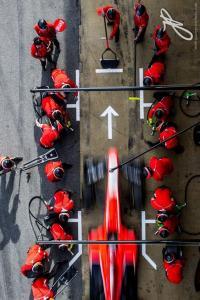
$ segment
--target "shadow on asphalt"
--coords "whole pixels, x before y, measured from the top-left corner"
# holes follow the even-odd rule
[[[2,238],[0,242],[0,250],[2,250],[8,243],[11,240],[14,244],[18,242],[20,236],[20,232],[18,224],[16,224],[16,215],[20,199],[19,198],[19,189],[18,192],[14,197],[11,208],[10,205],[11,199],[14,186],[15,176],[15,172],[12,172],[1,177],[0,198],[0,228],[2,236]],[[19,187],[20,189],[20,185],[19,183]],[[21,180],[20,177],[19,180]]]

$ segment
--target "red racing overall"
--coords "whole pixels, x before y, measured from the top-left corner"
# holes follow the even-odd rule
[[[151,198],[151,204],[152,208],[158,211],[163,211],[172,212],[176,205],[176,201],[175,200],[172,196],[172,192],[169,188],[165,187],[158,187],[154,192],[154,197]]]
[[[106,17],[107,21],[113,25],[113,27],[112,31],[110,35],[110,39],[113,39],[117,34],[119,30],[120,20],[120,15],[119,11],[116,10],[113,6],[109,5],[103,7],[101,7],[97,9],[98,14]],[[112,19],[109,15],[109,10],[114,10],[115,12],[115,17],[113,18]]]
[[[55,24],[49,23],[47,21],[47,28],[45,29],[41,29],[38,25],[37,23],[34,27],[34,29],[39,36],[47,38],[52,41],[53,40],[55,39],[56,35],[56,31],[54,25]]]
[[[60,181],[61,179],[57,177],[56,178],[55,171],[57,169],[61,169],[64,174],[64,169],[61,161],[50,161],[52,162],[48,162],[45,166],[44,171],[46,176],[48,180],[48,181],[53,182]]]
[[[62,190],[58,190],[58,191],[54,193],[54,202],[53,211],[58,214],[64,211],[66,211],[70,212],[74,207],[74,202],[73,200],[69,198],[69,193],[66,191]]]
[[[63,116],[64,118],[65,114],[65,109],[60,105],[56,103],[56,102],[51,96],[47,96],[42,99],[41,105],[42,109],[45,113],[50,119],[54,119],[53,114],[55,111],[59,111]]]
[[[57,123],[57,128],[54,127],[54,126],[47,124],[42,124],[40,128],[41,128],[42,132],[42,135],[40,139],[40,145],[45,148],[52,148],[57,140],[60,138],[60,134],[63,129],[63,127],[58,121]]]
[[[34,58],[41,59],[47,58],[48,55],[52,53],[53,48],[50,40],[46,38],[42,37],[39,39],[43,42],[39,45],[35,45],[34,42],[31,47],[31,54]]]
[[[179,224],[179,216],[177,215],[172,215],[168,217],[165,221],[162,222],[158,222],[160,223],[156,225],[159,227],[157,232],[159,235],[162,230],[167,230],[169,235],[175,233],[177,231]]]
[[[168,95],[169,96],[165,96],[154,105],[152,107],[149,111],[148,116],[148,123],[151,123],[153,118],[156,118],[156,113],[158,110],[162,112],[162,117],[160,118],[159,119],[160,122],[162,122],[166,121],[170,113],[172,106],[173,108],[173,103],[172,96]]]
[[[176,260],[171,263],[168,263],[168,262],[164,260],[163,264],[166,274],[167,278],[171,283],[178,284],[182,281],[183,277],[182,270],[183,272],[184,260],[182,259],[174,259]]]
[[[39,262],[43,262],[43,261],[48,259],[49,254],[38,245],[36,244],[29,248],[29,249],[27,253],[27,257],[25,261],[25,263],[21,268],[21,273],[26,276],[27,272],[32,270],[33,265]]]
[[[142,15],[138,15],[137,12],[137,11],[140,6],[139,2],[134,5],[134,14],[133,12],[134,17],[133,20],[135,28],[134,29],[136,38],[135,39],[136,42],[142,41],[148,24],[149,19],[149,15],[147,14],[146,9]]]
[[[146,11],[140,16],[136,14],[136,12],[138,8],[141,5],[138,3],[137,2],[134,6],[134,20],[133,18],[135,26],[138,27],[139,30],[141,27],[146,29],[147,25],[148,25],[149,17],[149,16]]]
[[[159,138],[160,142],[161,142],[177,133],[177,131],[175,127],[171,125],[172,126],[167,127],[163,129],[161,128],[159,135]],[[170,140],[165,142],[164,145],[166,149],[174,149],[179,145],[178,138],[179,137],[175,137]]]
[[[166,175],[170,174],[173,170],[173,163],[171,158],[164,157],[160,159],[154,156],[149,161],[150,172],[148,172],[148,175],[146,178],[148,179],[152,177],[157,181],[162,181]],[[147,167],[147,172],[148,170],[148,168]]]
[[[163,38],[158,38],[157,35],[158,30],[162,27],[159,25],[155,28],[155,30],[153,34],[153,39],[155,43],[156,51],[157,49],[156,54],[158,56],[163,54],[167,54],[166,53],[168,50],[171,43],[171,42],[170,38],[165,30]]]
[[[47,278],[42,277],[33,281],[32,286],[32,291],[34,300],[53,300],[54,298],[54,292],[50,289],[48,285],[48,281]]]
[[[70,89],[71,88],[77,88],[77,86],[73,80],[71,80],[64,70],[58,69],[56,69],[52,71],[51,77],[53,81],[55,89],[56,88],[61,88],[66,85],[68,85]],[[65,99],[66,97],[66,93],[62,92],[56,93],[56,95],[61,99]],[[78,92],[74,92],[74,93],[75,98],[78,94]]]
[[[67,240],[65,241],[73,240],[73,236],[65,232],[65,231],[61,225],[57,223],[54,223],[50,228],[50,232],[54,240]],[[73,246],[72,244],[62,244],[57,248],[62,249],[60,248],[65,249],[69,251],[71,251],[71,250]]]
[[[153,85],[160,84],[164,75],[165,71],[165,67],[164,63],[160,62],[154,62],[146,71],[145,69],[144,75],[145,79],[147,77],[151,78],[152,82]]]

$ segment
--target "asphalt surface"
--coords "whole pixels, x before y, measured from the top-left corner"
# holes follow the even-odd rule
[[[191,31],[195,38],[191,41],[182,40],[170,26],[166,27],[172,41],[166,59],[166,74],[163,84],[194,83],[199,81],[199,28],[200,13],[199,9],[200,1],[176,1],[168,0],[158,1],[148,0],[142,1],[146,7],[150,17],[148,27],[145,36],[144,42],[138,45],[136,53],[133,41],[133,7],[135,1],[119,0],[110,0],[110,4],[115,6],[121,12],[120,35],[120,42],[116,45],[114,41],[110,41],[111,48],[116,51],[120,61],[119,68],[123,68],[123,73],[96,74],[95,70],[101,68],[100,62],[101,54],[105,48],[105,38],[103,19],[96,14],[96,7],[107,5],[107,1],[82,0],[81,57],[82,70],[81,77],[81,86],[115,86],[139,84],[139,68],[146,69],[153,55],[153,46],[152,34],[156,25],[161,24],[160,12],[161,8],[165,8],[177,22],[183,22],[185,28]],[[148,148],[143,140],[156,140],[156,134],[154,138],[150,135],[151,131],[146,124],[146,116],[148,109],[144,108],[144,119],[140,119],[140,101],[128,101],[129,96],[141,97],[139,93],[115,92],[110,93],[101,92],[97,93],[93,92],[81,94],[82,105],[81,110],[81,132],[80,136],[81,152],[81,157],[89,155],[95,157],[102,157],[106,154],[109,147],[114,146],[118,148],[121,161],[130,156],[134,156]],[[194,288],[194,274],[199,258],[198,247],[184,247],[183,253],[186,261],[183,273],[183,280],[180,285],[173,285],[167,281],[162,264],[162,247],[148,246],[147,252],[157,265],[157,270],[153,269],[147,260],[142,256],[141,249],[138,264],[138,299],[143,300],[171,299],[175,300],[184,299],[200,299]],[[174,172],[162,182],[156,182],[152,179],[146,182],[145,210],[147,219],[155,219],[155,213],[150,205],[150,199],[156,187],[163,184],[170,187],[177,202],[181,204],[184,200],[184,191],[187,181],[192,175],[199,174],[199,147],[194,145],[191,130],[180,137],[180,142],[185,148],[185,153],[178,155],[160,148],[143,157],[146,164],[154,154],[159,157],[166,156],[172,157],[174,164]],[[190,187],[188,204],[181,217],[181,222],[188,231],[198,232],[200,227],[198,194],[200,185],[197,179]],[[86,239],[89,230],[102,224],[103,216],[103,189],[97,185],[96,207],[83,216],[83,234]],[[134,210],[126,209],[128,192],[121,194],[120,202],[122,209],[122,217],[125,224],[136,231],[138,238],[141,238],[141,212]],[[198,118],[191,119],[182,114],[179,107],[179,98],[175,96],[174,101],[176,113],[169,119],[175,122],[180,130],[198,121]],[[88,255],[86,247],[82,259],[83,281],[83,299],[89,299],[89,276]],[[113,133],[112,140],[108,139],[108,119],[99,117],[109,105],[120,115],[113,118],[112,129]],[[154,239],[155,225],[147,225],[147,239]],[[144,92],[144,103],[153,103],[153,92]],[[172,238],[176,239],[183,238],[190,238],[190,236],[174,234]]]
[[[0,34],[1,44],[0,67],[1,75],[0,86],[1,90],[0,97],[1,116],[0,139],[0,153],[15,156],[23,156],[25,162],[29,161],[45,151],[38,146],[39,130],[34,128],[34,122],[35,118],[32,105],[32,97],[29,91],[32,87],[43,85],[51,85],[50,76],[50,66],[46,72],[41,72],[40,62],[31,57],[29,51],[34,36],[33,27],[40,17],[53,22],[59,16],[67,21],[68,27],[65,32],[58,34],[61,48],[61,52],[58,58],[58,67],[67,70],[68,74],[75,80],[75,70],[79,68],[79,1],[49,0],[6,1],[2,0],[0,14]],[[23,263],[29,246],[33,244],[35,239],[28,218],[28,202],[32,196],[41,195],[48,199],[57,188],[69,188],[75,192],[74,197],[77,209],[79,205],[79,124],[75,119],[75,109],[70,109],[74,133],[68,133],[56,147],[61,159],[66,162],[70,162],[73,166],[67,173],[63,181],[58,184],[48,183],[44,177],[43,167],[31,169],[31,180],[27,183],[26,174],[22,173],[21,177],[17,174],[8,174],[0,178],[0,288],[1,292],[0,299],[4,300],[17,299],[29,299],[30,293],[31,281],[20,275],[20,267]],[[81,279],[80,271],[70,289],[66,289],[59,299],[81,299]],[[80,268],[80,262],[77,267]],[[78,290],[75,286],[79,286]]]

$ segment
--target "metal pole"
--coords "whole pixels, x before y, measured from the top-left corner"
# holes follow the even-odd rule
[[[117,169],[120,168],[126,164],[128,164],[128,163],[133,161],[149,152],[155,149],[163,144],[168,141],[184,133],[194,127],[200,124],[200,121],[196,122],[198,123],[195,123],[192,125],[186,128],[181,131],[178,132],[172,136],[166,139],[161,142],[157,143],[157,144],[141,153],[130,159],[113,168],[112,168],[108,171],[112,172]]]
[[[140,245],[144,244],[149,245],[157,245],[162,244],[167,245],[186,246],[190,245],[191,246],[200,246],[200,239],[192,239],[190,240],[111,240],[66,240],[42,241],[38,240],[37,243],[40,245],[51,245],[70,244],[93,245],[119,245]]]
[[[62,92],[68,92],[73,93],[77,91],[80,92],[98,92],[102,91],[106,92],[121,91],[135,91],[146,90],[150,91],[150,90],[154,91],[173,90],[200,90],[200,84],[176,84],[172,85],[162,85],[142,86],[118,86],[104,87],[106,86],[98,87],[94,87],[64,88],[60,89],[52,88],[35,88],[30,90],[31,93],[36,93],[49,92],[53,93]]]

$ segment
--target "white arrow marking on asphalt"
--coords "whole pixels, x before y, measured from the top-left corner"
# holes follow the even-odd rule
[[[120,115],[110,106],[108,106],[104,112],[99,116],[103,117],[108,116],[108,139],[112,139],[112,118],[113,116],[117,117]]]

